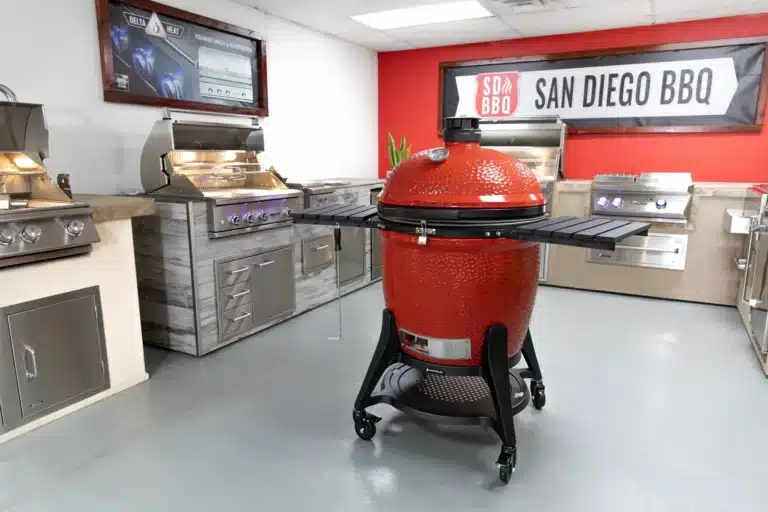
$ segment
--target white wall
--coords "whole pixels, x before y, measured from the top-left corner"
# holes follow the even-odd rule
[[[3,24],[0,33],[0,82],[12,87],[20,101],[44,103],[50,134],[49,174],[70,173],[74,192],[112,193],[140,189],[139,158],[144,141],[154,121],[160,118],[160,109],[149,107],[112,104],[103,101],[94,0],[1,0]],[[352,177],[374,177],[377,173],[377,60],[375,52],[301,27],[227,0],[164,0],[167,4],[254,30],[268,41],[268,87],[270,116],[264,124],[267,152],[283,176]]]

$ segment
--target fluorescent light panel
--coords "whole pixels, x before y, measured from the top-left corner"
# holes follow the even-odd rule
[[[382,30],[463,20],[492,17],[492,13],[474,0],[435,4],[383,11],[354,16],[351,17],[357,21],[373,28]]]

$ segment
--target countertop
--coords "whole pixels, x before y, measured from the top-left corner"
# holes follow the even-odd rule
[[[118,196],[87,194],[73,194],[73,200],[89,204],[93,209],[93,220],[98,223],[127,219],[134,217],[152,215],[155,211],[155,202],[152,198],[136,196]]]

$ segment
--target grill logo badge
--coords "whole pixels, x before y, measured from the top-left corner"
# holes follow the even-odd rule
[[[519,86],[519,72],[502,72],[500,73],[484,73],[476,76],[477,88],[475,104],[476,111],[482,118],[508,117],[513,115],[518,108]]]
[[[145,31],[147,35],[158,37],[163,39],[167,39],[167,34],[163,24],[156,13],[152,13],[152,14],[147,24]]]

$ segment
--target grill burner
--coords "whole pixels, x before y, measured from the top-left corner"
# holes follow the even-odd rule
[[[341,226],[362,226],[381,230],[384,261],[383,275],[386,304],[379,341],[353,407],[356,435],[367,441],[375,435],[378,418],[365,409],[381,402],[426,419],[454,424],[491,424],[503,442],[498,460],[500,480],[507,483],[516,464],[516,442],[513,419],[531,400],[536,409],[543,409],[547,397],[528,324],[536,289],[539,242],[612,250],[625,237],[648,234],[648,222],[574,217],[546,218],[546,200],[534,175],[519,160],[477,145],[481,137],[477,118],[448,118],[443,132],[447,147],[417,154],[400,164],[390,174],[377,206],[321,206],[292,214],[294,222],[335,226],[337,237]],[[529,367],[509,370],[522,356]],[[523,380],[530,379],[530,391]]]

